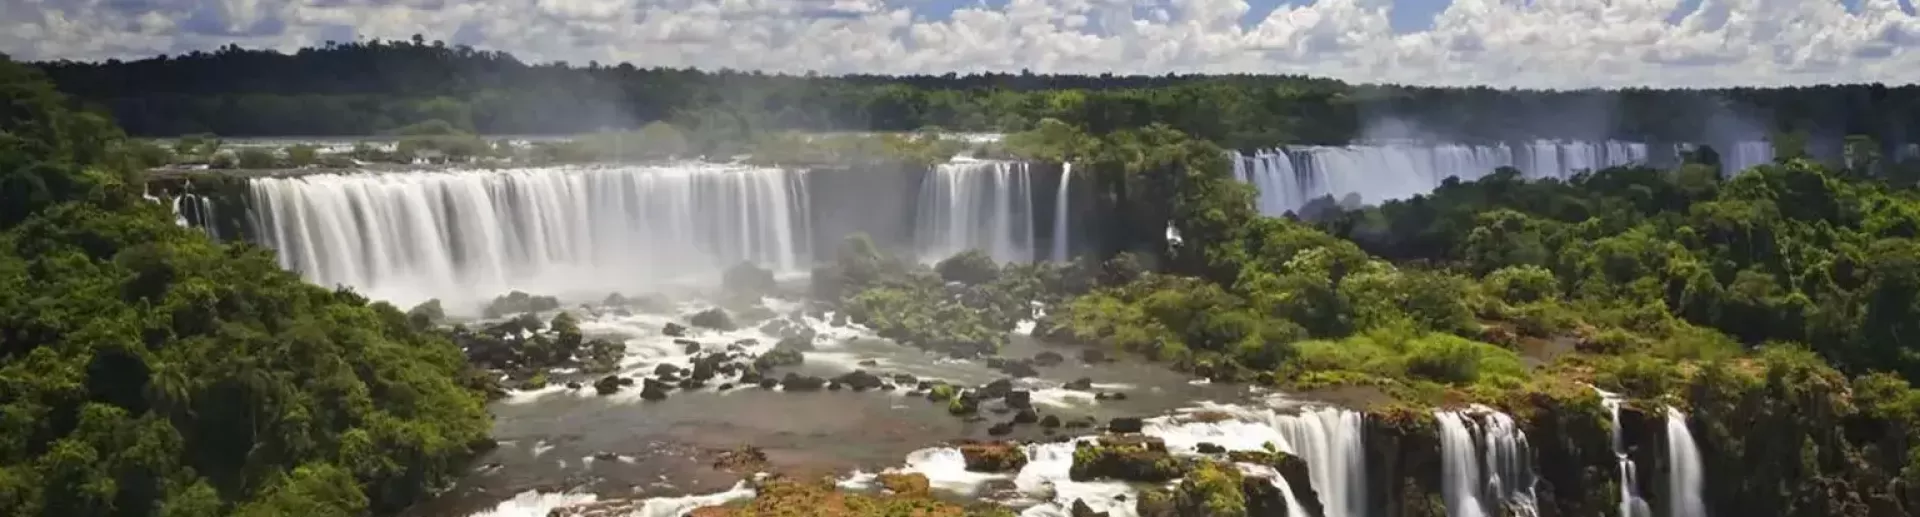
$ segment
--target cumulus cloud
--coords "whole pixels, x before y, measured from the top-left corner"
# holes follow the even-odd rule
[[[416,33],[483,48],[505,50],[529,60],[834,73],[930,73],[1026,70],[1065,73],[1236,72],[1310,74],[1361,82],[1573,88],[1592,86],[1705,86],[1920,81],[1920,22],[1900,0],[1858,0],[1851,10],[1836,0],[1454,0],[1418,30],[1396,31],[1395,2],[1446,0],[1293,0],[1276,8],[1271,0],[1115,0],[965,0],[949,12],[920,0],[0,0],[0,51],[25,59],[135,58],[226,45],[290,49],[348,38],[406,39]]]

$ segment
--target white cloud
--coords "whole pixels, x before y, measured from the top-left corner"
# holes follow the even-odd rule
[[[928,12],[923,0],[0,0],[0,51],[25,59],[133,58],[234,44],[290,50],[345,35],[402,39],[417,33],[514,53],[527,61],[570,61],[800,72],[935,73],[991,70],[1078,73],[1254,72],[1315,74],[1354,81],[1547,87],[1768,85],[1871,81],[1902,83],[1920,80],[1920,19],[1901,10],[1898,0],[1864,0],[1853,14],[1835,0],[1700,0],[1698,8],[1674,24],[1667,21],[1684,0],[1453,0],[1426,31],[1395,33],[1389,0],[1326,0],[1277,8],[1247,28],[1241,24],[1250,7],[1245,0],[1008,0],[998,7],[976,2],[944,16]]]

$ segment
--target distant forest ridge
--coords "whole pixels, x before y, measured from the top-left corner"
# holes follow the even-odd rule
[[[1911,141],[1920,126],[1920,86],[1863,85],[1681,90],[1636,89],[1559,91],[1358,85],[1322,78],[1262,75],[1087,76],[990,73],[898,76],[805,76],[564,63],[527,64],[506,53],[415,39],[334,43],[290,53],[228,46],[214,51],[127,61],[38,63],[63,90],[112,113],[129,132],[147,137],[210,133],[225,136],[370,136],[426,120],[443,120],[462,130],[485,134],[564,134],[631,128],[662,120],[701,136],[748,139],[772,131],[907,131],[935,128],[956,131],[1018,131],[1051,117],[1099,132],[1162,123],[1234,148],[1254,148],[1285,144],[1340,144],[1368,138],[1464,141],[1547,139],[1722,143],[1766,139],[1778,133],[1799,133],[1818,143],[1864,135],[1889,146]]]

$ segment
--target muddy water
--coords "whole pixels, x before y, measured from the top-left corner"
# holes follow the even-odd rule
[[[741,476],[711,468],[720,451],[748,444],[766,451],[772,469],[787,472],[829,473],[872,472],[900,465],[910,452],[959,439],[987,439],[989,426],[1013,417],[986,403],[978,419],[963,419],[946,414],[945,405],[900,390],[791,393],[745,386],[719,391],[720,379],[701,391],[675,391],[664,401],[641,401],[633,388],[611,396],[597,396],[586,379],[587,387],[575,391],[559,384],[537,392],[524,392],[492,405],[500,447],[476,462],[476,466],[444,495],[407,513],[419,516],[461,516],[483,511],[522,492],[587,492],[606,498],[660,497],[719,492],[731,487]],[[1040,377],[1016,380],[1016,388],[1032,390],[1035,409],[1066,421],[1091,417],[1102,423],[1116,416],[1156,416],[1203,401],[1232,402],[1246,398],[1244,387],[1202,383],[1162,367],[1126,359],[1096,364],[1081,363],[1077,348],[1049,346],[1019,336],[1001,355],[1021,359],[1049,350],[1068,358],[1061,366],[1039,368]],[[886,377],[898,372],[970,386],[1008,377],[976,361],[956,361],[880,339],[860,330],[810,321],[823,337],[804,365],[790,370],[828,377],[860,368]],[[578,311],[584,332],[625,338],[629,354],[622,375],[646,375],[662,362],[687,367],[685,347],[660,333],[661,326],[699,305],[693,304],[655,314],[628,314],[607,310]],[[748,350],[762,352],[778,339],[747,329],[734,332],[699,332],[689,337],[711,350],[748,338],[759,341]],[[1022,425],[1008,439],[1038,439],[1047,434],[1036,426]],[[1093,391],[1064,390],[1061,385],[1082,377],[1094,380]],[[1125,393],[1126,400],[1095,400],[1094,392]],[[1061,435],[1090,432],[1062,429]]]

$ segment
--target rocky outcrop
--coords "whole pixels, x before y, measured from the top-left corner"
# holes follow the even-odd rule
[[[1447,517],[1441,494],[1441,463],[1438,425],[1431,413],[1422,408],[1397,406],[1379,409],[1367,415],[1363,422],[1363,441],[1366,445],[1366,470],[1369,495],[1373,505],[1368,514],[1387,517]]]
[[[1069,472],[1070,479],[1081,481],[1096,479],[1112,479],[1138,482],[1161,483],[1182,477],[1186,471],[1186,462],[1171,455],[1160,439],[1136,434],[1121,435],[1108,433],[1093,440],[1079,442],[1074,455],[1074,460]]]
[[[1014,472],[1025,466],[1028,460],[1023,447],[1019,444],[1011,442],[993,442],[991,443],[968,443],[960,445],[959,449],[965,461],[966,470],[977,472]]]

